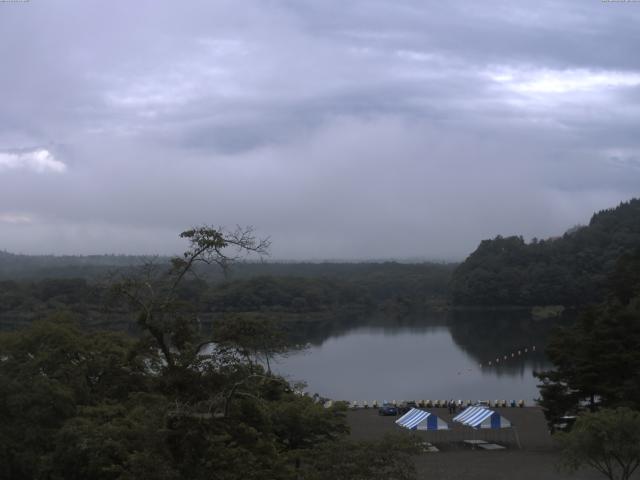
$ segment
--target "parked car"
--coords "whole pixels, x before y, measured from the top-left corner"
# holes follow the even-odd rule
[[[378,409],[378,413],[379,415],[390,416],[397,416],[398,414],[398,408],[394,405],[389,403],[385,403]]]

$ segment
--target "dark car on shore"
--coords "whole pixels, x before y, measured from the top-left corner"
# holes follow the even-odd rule
[[[389,403],[385,403],[378,409],[378,413],[379,415],[388,416],[397,416],[398,414],[398,408],[394,405]]]

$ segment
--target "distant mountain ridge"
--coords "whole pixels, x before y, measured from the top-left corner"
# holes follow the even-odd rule
[[[451,284],[452,302],[457,305],[480,305],[484,306],[505,305],[531,306],[536,305],[558,305],[573,306],[599,302],[604,298],[607,277],[612,273],[618,259],[640,247],[640,199],[634,198],[613,208],[599,211],[592,216],[588,226],[570,229],[561,237],[544,240],[535,239],[527,244],[521,236],[501,237],[482,241],[478,247],[454,272]]]

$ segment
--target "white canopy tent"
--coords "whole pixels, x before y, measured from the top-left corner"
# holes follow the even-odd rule
[[[478,429],[491,429],[508,428],[512,426],[510,421],[502,416],[497,412],[483,406],[471,406],[453,418],[453,421],[458,422],[470,427]]]
[[[412,408],[410,411],[395,421],[396,424],[404,428],[412,430],[445,430],[449,429],[448,424],[433,413],[418,409]]]

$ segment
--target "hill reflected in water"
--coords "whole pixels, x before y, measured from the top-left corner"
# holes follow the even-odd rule
[[[470,399],[523,399],[530,401],[538,396],[534,371],[547,368],[544,350],[549,332],[558,321],[532,321],[526,312],[454,312],[399,317],[379,315],[368,319],[357,318],[311,325],[296,330],[296,336],[300,341],[304,337],[310,345],[309,349],[278,360],[278,371],[292,380],[303,380],[308,383],[310,392],[338,399],[361,400],[453,398]]]

